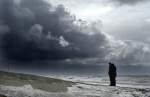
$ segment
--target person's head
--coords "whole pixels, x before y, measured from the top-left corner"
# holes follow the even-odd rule
[[[109,66],[114,66],[114,64],[110,62],[109,61]]]
[[[109,64],[109,68],[112,64],[111,62],[107,63]]]

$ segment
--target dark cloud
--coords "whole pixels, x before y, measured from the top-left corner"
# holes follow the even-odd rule
[[[147,0],[111,0],[109,1],[114,2],[120,5],[133,5],[139,3],[149,1]]]
[[[4,29],[8,29],[10,30],[5,33],[1,34],[1,47],[2,55],[5,59],[13,61],[19,61],[23,62],[39,60],[64,60],[68,58],[84,58],[97,57],[104,58],[106,54],[105,54],[107,50],[103,48],[107,42],[105,35],[100,32],[100,31],[93,27],[88,27],[91,31],[96,33],[94,33],[89,35],[89,31],[86,32],[83,28],[77,25],[74,16],[71,16],[69,12],[65,11],[65,8],[61,5],[54,7],[48,3],[42,0],[20,0],[22,1],[18,2],[15,0],[5,0],[1,1],[0,2],[2,10],[0,12],[3,16],[0,16],[0,20],[2,21],[0,29],[1,33]],[[8,27],[4,27],[5,24]]]
[[[73,63],[78,62],[77,64],[98,64],[98,62],[111,61],[116,61],[126,63],[126,62],[131,63],[137,61],[142,61],[138,59],[142,59],[145,53],[149,52],[149,48],[147,45],[139,44],[131,42],[132,43],[122,41],[114,40],[107,34],[103,33],[99,30],[99,26],[97,26],[97,23],[88,24],[81,20],[76,20],[75,16],[71,15],[61,4],[55,7],[48,3],[43,0],[4,0],[0,2],[0,37],[1,39],[0,44],[1,58],[8,62],[12,62],[12,61],[20,63],[21,62],[30,62],[39,61],[37,62],[44,61],[54,61],[54,63],[59,60],[60,64],[64,62],[69,64],[73,62]]]

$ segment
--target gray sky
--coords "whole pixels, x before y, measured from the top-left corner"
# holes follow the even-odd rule
[[[20,0],[7,0],[3,1],[0,1],[0,48],[0,57],[1,62],[8,63],[16,62],[17,63],[26,64],[30,63],[44,62],[51,65],[52,68],[56,64],[62,64],[71,65],[74,69],[75,63],[82,66],[89,65],[98,65],[101,63],[111,61],[119,64],[138,65],[145,66],[143,65],[149,66],[150,60],[150,22],[150,2],[147,0],[83,0]]]
[[[69,11],[73,14],[79,19],[85,20],[85,21],[89,22],[94,21],[98,21],[98,20],[102,21],[103,26],[102,31],[106,32],[106,33],[110,34],[116,38],[122,40],[135,40],[145,42],[149,42],[150,38],[149,40],[150,32],[149,34],[150,28],[149,30],[150,20],[150,15],[149,11],[150,7],[150,2],[147,1],[149,0],[111,0],[111,2],[107,0],[85,0],[87,1],[79,0],[46,0],[53,3],[54,4],[64,4],[68,11]],[[135,34],[136,32],[136,36]]]
[[[94,22],[101,21],[102,25],[103,26],[98,28],[102,30],[101,31],[108,34],[108,36],[112,37],[114,41],[119,42],[119,41],[124,42],[129,41],[133,44],[129,46],[133,46],[133,47],[127,47],[131,50],[131,48],[138,49],[138,46],[139,45],[140,46],[144,44],[145,46],[143,49],[146,51],[143,57],[143,61],[145,61],[149,60],[150,44],[149,46],[150,40],[150,12],[149,14],[150,6],[150,2],[147,0],[103,0],[78,0],[47,0],[47,1],[52,3],[55,5],[62,4],[67,8],[65,9],[69,11],[77,17],[77,19],[81,19],[86,21],[89,22]],[[136,54],[141,51],[135,51],[129,51],[136,55]],[[137,46],[134,47],[134,45],[137,45]],[[137,55],[140,56],[141,56],[141,54]]]

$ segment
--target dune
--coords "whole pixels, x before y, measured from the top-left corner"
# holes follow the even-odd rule
[[[57,79],[51,78],[40,76],[33,75],[27,74],[25,74],[13,73],[0,71],[0,85],[7,86],[15,86],[17,87],[26,85],[30,85],[35,89],[37,89],[49,92],[66,92],[68,87],[71,87],[74,83],[70,81],[68,81]]]

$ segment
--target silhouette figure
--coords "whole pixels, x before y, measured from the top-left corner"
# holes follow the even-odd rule
[[[109,63],[109,72],[108,72],[110,80],[110,86],[116,86],[116,75],[117,77],[116,67],[113,63]]]

